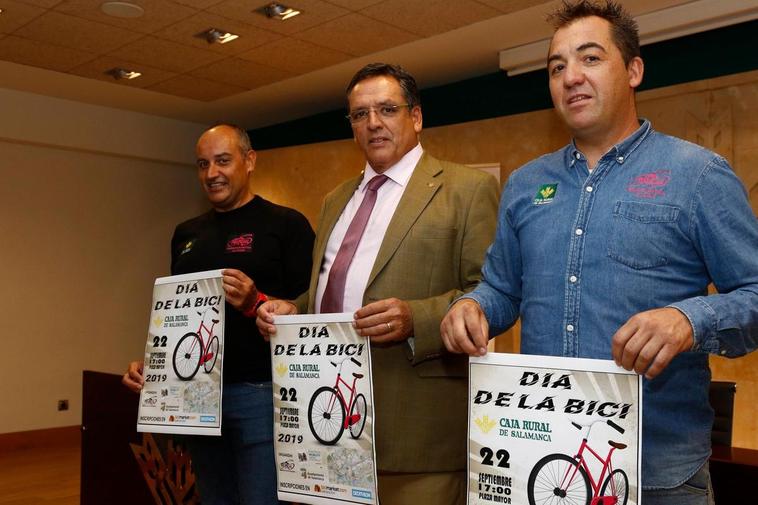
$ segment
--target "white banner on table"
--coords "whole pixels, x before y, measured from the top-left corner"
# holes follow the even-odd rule
[[[222,371],[224,335],[225,296],[222,286],[221,269],[155,279],[152,308],[144,359],[144,371],[145,383],[140,395],[137,431],[141,432],[221,435],[222,391]]]
[[[640,376],[616,366],[612,361],[493,353],[469,360],[469,417],[468,504],[561,505],[577,504],[610,505],[640,505],[642,385]]]
[[[370,347],[366,338],[358,335],[352,327],[353,314],[339,314],[276,316],[277,332],[271,339],[273,389],[274,397],[274,437],[279,499],[307,504],[327,504],[340,503],[377,504],[376,458],[374,444],[373,392]]]

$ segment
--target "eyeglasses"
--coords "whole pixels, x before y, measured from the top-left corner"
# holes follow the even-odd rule
[[[376,107],[362,108],[352,111],[345,116],[351,124],[356,124],[368,119],[369,115],[372,110],[381,116],[381,117],[386,119],[394,117],[398,114],[399,109],[407,107],[412,108],[411,104],[402,104],[398,105],[390,104],[384,104]]]

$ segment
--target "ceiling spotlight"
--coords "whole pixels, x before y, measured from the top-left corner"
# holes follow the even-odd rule
[[[232,41],[240,37],[238,35],[219,29],[215,28],[211,28],[207,30],[196,35],[196,37],[202,38],[206,40],[209,44],[217,43],[224,44]]]
[[[272,19],[276,19],[283,21],[296,16],[303,12],[276,2],[273,2],[256,10],[258,12]]]
[[[101,4],[100,8],[103,13],[110,16],[120,18],[137,18],[144,15],[144,9],[140,6],[129,2],[115,1],[109,1]]]
[[[123,68],[117,67],[104,72],[111,76],[116,80],[129,80],[134,79],[141,76],[142,74],[138,72],[125,69]]]

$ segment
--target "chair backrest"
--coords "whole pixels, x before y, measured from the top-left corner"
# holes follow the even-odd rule
[[[715,415],[711,438],[714,445],[732,446],[732,433],[734,402],[734,396],[736,392],[736,383],[728,381],[712,381],[710,385],[709,398],[710,396],[710,403],[715,412]]]

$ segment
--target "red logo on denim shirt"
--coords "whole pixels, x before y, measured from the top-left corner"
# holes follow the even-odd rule
[[[226,249],[226,253],[237,253],[250,252],[252,251],[253,235],[252,233],[246,233],[232,238],[227,242]]]
[[[641,198],[653,199],[665,194],[664,188],[671,180],[671,170],[658,170],[654,172],[642,174],[634,178],[627,187],[627,191]]]

